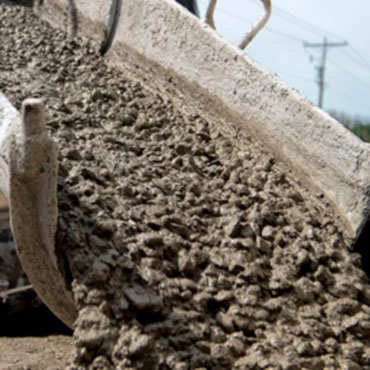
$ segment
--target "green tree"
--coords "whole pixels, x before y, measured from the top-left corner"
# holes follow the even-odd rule
[[[356,117],[351,116],[348,114],[343,112],[339,112],[334,110],[327,112],[334,118],[341,123],[350,130],[357,136],[361,139],[366,142],[370,142],[370,118],[366,124],[363,119]]]

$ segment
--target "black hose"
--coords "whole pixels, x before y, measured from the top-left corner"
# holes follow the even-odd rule
[[[176,0],[177,2],[186,8],[192,13],[197,16],[199,16],[198,9],[197,5],[196,0]]]
[[[103,45],[101,50],[101,54],[103,55],[107,52],[111,45],[116,32],[117,27],[121,12],[121,0],[114,0],[110,2],[110,6],[108,19],[107,24],[107,34],[106,39]]]

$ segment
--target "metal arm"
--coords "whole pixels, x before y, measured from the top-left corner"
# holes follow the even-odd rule
[[[239,45],[240,48],[243,49],[252,41],[257,34],[265,25],[270,17],[271,13],[271,1],[269,0],[259,0],[263,3],[264,7],[265,13],[258,21],[253,24],[251,28],[245,35]]]
[[[217,1],[218,0],[210,0],[206,13],[206,18],[205,20],[208,25],[214,29],[216,29],[214,21],[214,13]]]
[[[271,14],[271,0],[260,0],[263,4],[265,12],[263,16],[259,20],[253,24],[251,28],[244,36],[242,40],[239,45],[240,48],[243,49],[251,42],[260,30],[264,27],[268,20]],[[214,13],[217,1],[218,0],[210,0],[206,13],[205,21],[209,25],[214,29],[216,29],[214,21]]]

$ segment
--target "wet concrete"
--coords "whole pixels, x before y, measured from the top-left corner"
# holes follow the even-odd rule
[[[0,38],[3,48],[0,58],[0,89],[18,108],[25,97],[43,97],[49,110],[48,128],[59,143],[59,226],[56,241],[66,256],[67,277],[72,285],[79,312],[74,332],[75,344],[74,369],[370,369],[370,287],[358,253],[353,253],[350,240],[322,195],[310,191],[284,165],[274,158],[256,141],[248,137],[225,137],[209,122],[185,106],[175,106],[168,95],[147,90],[142,84],[107,67],[99,54],[98,47],[82,39],[71,40],[62,33],[38,22],[29,11],[2,6],[0,14]],[[240,151],[236,143],[239,139],[248,143],[248,150]]]

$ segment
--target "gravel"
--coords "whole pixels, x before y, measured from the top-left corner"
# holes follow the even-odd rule
[[[27,9],[1,5],[0,10],[0,89],[18,108],[25,97],[44,97],[48,111],[48,128],[59,144],[59,224],[56,242],[68,259],[69,277],[79,312],[74,331],[75,355],[70,369],[325,369],[370,369],[370,285],[361,267],[360,256],[351,251],[351,242],[323,196],[308,190],[285,165],[267,153],[260,143],[251,137],[226,138],[213,125],[198,115],[187,113],[187,106],[174,106],[169,97],[154,91],[105,65],[96,45],[84,39],[71,40],[64,34],[41,22]],[[248,145],[248,149],[240,151],[236,142],[242,138]]]

